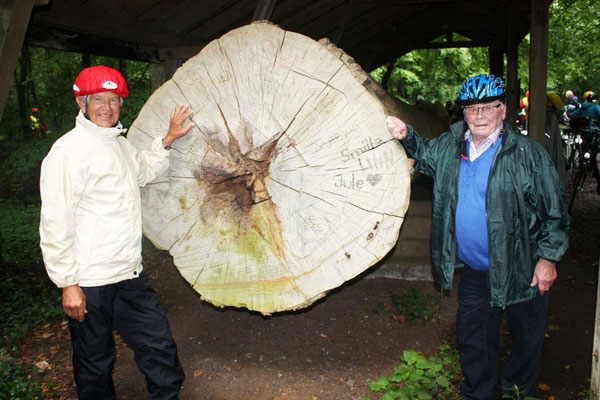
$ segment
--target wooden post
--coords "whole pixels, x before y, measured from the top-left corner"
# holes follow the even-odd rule
[[[543,145],[545,144],[546,116],[546,95],[547,73],[548,44],[549,5],[548,0],[530,0],[531,18],[530,30],[531,34],[530,61],[530,72],[529,123],[529,135]]]
[[[169,59],[164,62],[165,77],[165,81],[171,79],[174,74],[179,67],[183,64],[183,61],[178,59]]]
[[[516,12],[517,7],[516,0],[510,0],[507,10],[507,72],[506,76],[507,86],[507,119],[510,126],[514,128],[516,127],[517,112],[519,108],[519,97],[518,64],[518,47],[519,43],[517,39],[515,22],[517,17]]]
[[[152,63],[151,66],[151,76],[152,92],[156,91],[160,86],[166,82],[166,76],[165,63],[157,64]]]
[[[253,16],[251,21],[265,20],[269,20],[272,14],[274,8],[276,4],[277,0],[259,0]]]
[[[600,302],[597,300],[600,299],[600,283],[599,281],[597,292],[597,299],[595,321],[595,326],[593,350],[592,359],[592,368],[590,386],[590,400],[600,400],[600,361],[599,363],[600,355]]]
[[[13,73],[16,67],[21,48],[26,32],[32,9],[34,4],[34,0],[0,0],[0,95],[0,121],[6,104]]]
[[[503,77],[504,73],[503,72],[504,68],[503,57],[503,53],[498,43],[494,42],[489,48],[488,53],[489,53],[490,73],[498,77]]]

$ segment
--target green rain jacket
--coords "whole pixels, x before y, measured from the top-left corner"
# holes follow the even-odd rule
[[[524,302],[539,296],[539,287],[530,288],[535,267],[539,257],[556,263],[561,259],[568,246],[568,229],[570,222],[565,203],[565,192],[554,166],[546,150],[534,140],[513,130],[505,124],[500,143],[491,166],[486,194],[486,208],[489,246],[489,272],[491,299],[491,306],[504,308],[509,305]],[[451,126],[449,131],[434,139],[421,138],[409,125],[407,137],[401,141],[409,157],[415,158],[415,170],[434,178],[431,253],[435,279],[444,289],[451,290],[454,269],[465,266],[458,258],[455,230],[455,214],[458,196],[457,184],[460,161],[460,149],[464,142],[464,134],[467,128],[465,121],[459,121]]]

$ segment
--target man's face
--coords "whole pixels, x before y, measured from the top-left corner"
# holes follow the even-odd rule
[[[119,121],[121,101],[119,96],[113,92],[109,91],[96,93],[89,96],[89,100],[86,108],[84,96],[77,96],[76,101],[82,112],[86,113],[91,121],[100,127],[111,127]]]
[[[506,116],[506,106],[501,102],[497,100],[490,103],[481,104],[477,104],[465,107],[464,111],[465,119],[472,134],[477,138],[486,138],[495,132],[502,124]]]

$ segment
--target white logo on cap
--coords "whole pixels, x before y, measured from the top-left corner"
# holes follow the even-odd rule
[[[101,86],[106,89],[115,89],[119,86],[117,84],[111,81],[105,81]]]
[[[79,92],[80,90],[77,85],[74,84],[73,86],[73,90]]]

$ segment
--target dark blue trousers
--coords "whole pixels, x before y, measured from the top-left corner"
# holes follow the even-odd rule
[[[152,287],[146,274],[142,272],[138,278],[104,286],[82,288],[86,298],[87,313],[82,323],[69,318],[73,356],[74,375],[79,399],[94,400],[112,400],[116,398],[112,375],[116,351],[113,335],[113,328],[117,330],[126,343],[133,349],[137,366],[145,374],[150,399],[155,400],[177,399],[179,390],[184,378],[184,373],[177,356],[177,349],[165,314],[158,303],[157,296]]]
[[[514,341],[510,355],[504,365],[501,376],[501,388],[519,387],[522,398],[533,395],[536,389],[536,384],[544,337],[546,332],[548,294],[523,303],[507,306],[505,310],[490,307],[490,289],[487,271],[478,271],[466,266],[463,270],[459,286],[459,305],[457,318],[458,332],[458,350],[465,380],[461,386],[460,391],[462,398],[466,400],[493,400],[498,373],[498,357],[499,333],[503,312],[507,313]],[[504,389],[504,393],[511,393]]]

